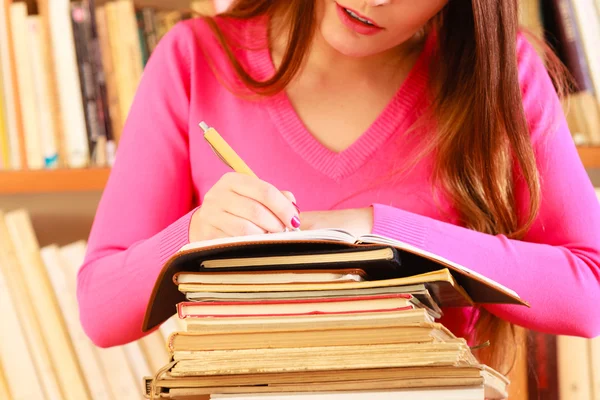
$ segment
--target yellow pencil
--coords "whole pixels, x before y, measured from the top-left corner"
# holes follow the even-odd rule
[[[236,172],[246,174],[254,177],[258,177],[256,175],[214,128],[210,127],[203,121],[199,125],[204,132],[204,138],[209,143],[213,150],[222,161]]]
[[[199,125],[203,131],[205,140],[207,141],[217,156],[228,166],[236,172],[245,174],[250,176],[257,177],[257,176],[250,168],[213,127],[209,127],[203,120]],[[294,228],[295,232],[301,229]],[[292,204],[298,209],[295,203]],[[284,231],[288,231],[287,226]]]

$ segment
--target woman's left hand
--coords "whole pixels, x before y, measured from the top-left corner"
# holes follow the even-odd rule
[[[373,210],[371,206],[366,208],[323,211],[315,211],[303,212],[299,215],[302,222],[300,230],[310,230],[331,228],[342,229],[356,235],[371,233],[373,226]]]

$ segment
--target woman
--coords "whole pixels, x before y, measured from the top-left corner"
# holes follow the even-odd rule
[[[600,300],[600,207],[570,136],[553,82],[533,47],[518,30],[517,0],[337,0],[240,0],[217,19],[193,19],[179,24],[162,40],[146,69],[120,141],[117,160],[100,204],[89,240],[88,254],[77,279],[82,325],[95,343],[104,348],[141,338],[141,324],[149,296],[163,263],[185,243],[219,237],[275,232],[288,228],[314,229],[336,226],[357,233],[372,232],[397,239],[442,256],[488,276],[518,292],[531,306],[490,305],[482,308],[447,309],[441,322],[475,344],[490,339],[499,361],[511,361],[504,351],[513,324],[551,333],[595,337],[600,331],[600,316],[594,307]],[[197,126],[201,120],[215,127],[261,179],[232,173],[211,151]]]

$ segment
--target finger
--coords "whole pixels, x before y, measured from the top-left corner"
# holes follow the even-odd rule
[[[245,219],[229,213],[225,211],[223,212],[215,213],[210,222],[212,226],[222,231],[229,236],[244,236],[262,234],[267,232],[253,223]]]
[[[289,200],[290,200],[296,209],[298,214],[300,214],[300,210],[298,206],[297,205],[295,196],[291,192],[287,191],[282,191],[282,194]]]
[[[286,191],[281,191],[282,194],[289,200],[293,203],[297,202],[296,201],[295,197],[292,192]]]
[[[238,194],[255,200],[259,202],[269,209],[286,227],[293,228],[299,228],[300,222],[297,209],[291,201],[278,189],[269,183],[256,178],[241,174],[235,174],[229,176],[227,180],[231,190]]]
[[[223,210],[238,217],[248,220],[265,231],[270,232],[281,232],[285,230],[285,225],[266,207],[261,203],[248,197],[242,196],[234,192],[230,192],[231,195],[222,197],[222,206]]]
[[[230,237],[232,235],[229,235],[217,227],[212,225],[210,225],[205,228],[205,232],[204,234],[207,239],[218,239]]]

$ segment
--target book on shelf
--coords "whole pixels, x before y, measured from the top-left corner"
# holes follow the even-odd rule
[[[600,337],[589,339],[551,334],[533,331],[528,331],[526,350],[527,356],[527,383],[528,399],[558,400],[563,399],[594,400],[600,397]],[[596,194],[600,202],[600,188],[596,188]]]
[[[86,242],[82,240],[64,245],[50,244],[40,247],[35,234],[30,216],[26,210],[20,209],[7,212],[0,212],[0,314],[2,318],[0,328],[0,399],[20,399],[61,400],[65,399],[100,400],[125,399],[138,400],[145,395],[140,380],[162,365],[168,357],[165,341],[169,334],[179,329],[176,320],[172,319],[157,331],[139,340],[125,345],[108,348],[98,348],[86,335],[79,320],[79,313],[76,295],[76,276],[85,254]]]
[[[364,399],[400,396],[419,398],[435,394],[439,399],[502,399],[507,397],[509,380],[497,371],[479,362],[474,348],[437,321],[446,307],[458,307],[489,303],[528,305],[517,293],[465,267],[407,244],[377,235],[354,236],[342,230],[324,229],[210,240],[185,245],[166,262],[156,281],[146,311],[143,330],[148,332],[174,315],[181,321],[181,329],[170,334],[167,341],[169,360],[152,375],[145,378],[148,398],[181,398],[204,395],[212,398],[251,399],[286,398],[325,399],[342,393],[349,398]]]
[[[586,400],[596,400],[600,395],[600,337],[591,339],[561,335],[555,335],[533,331],[529,331],[527,347],[529,368],[527,373],[528,383],[528,398],[532,400],[536,399],[553,400],[571,399]]]
[[[0,0],[0,133],[0,169],[50,169],[59,167],[78,168],[92,166],[112,166],[124,121],[127,116],[144,68],[160,39],[179,21],[190,18],[191,14],[181,11],[137,6],[133,0],[114,0],[99,2],[92,0],[37,0],[33,2]],[[206,11],[206,6],[195,7],[191,1],[190,7]]]
[[[37,0],[33,2],[1,0],[0,12],[0,169],[33,169],[62,167],[111,166],[114,161],[121,132],[144,68],[161,38],[179,21],[193,17],[190,13],[168,9],[169,3],[162,9],[136,5],[135,0],[113,0],[98,2],[94,0]],[[570,129],[578,145],[600,145],[600,57],[596,43],[600,28],[600,15],[595,0],[554,0],[541,3],[537,0],[525,0],[520,3],[522,25],[552,46],[574,80],[565,108]],[[214,12],[213,2],[206,0],[190,1],[190,9],[205,14]],[[227,2],[216,1],[216,10],[223,10]]]
[[[576,143],[583,145],[600,145],[600,107],[597,93],[600,89],[600,56],[598,46],[594,44],[600,36],[600,15],[593,0],[553,0],[546,3],[542,13],[538,18],[543,19],[545,27],[545,38],[549,44],[555,48],[557,54],[571,76],[573,80],[565,106],[567,119]]]

